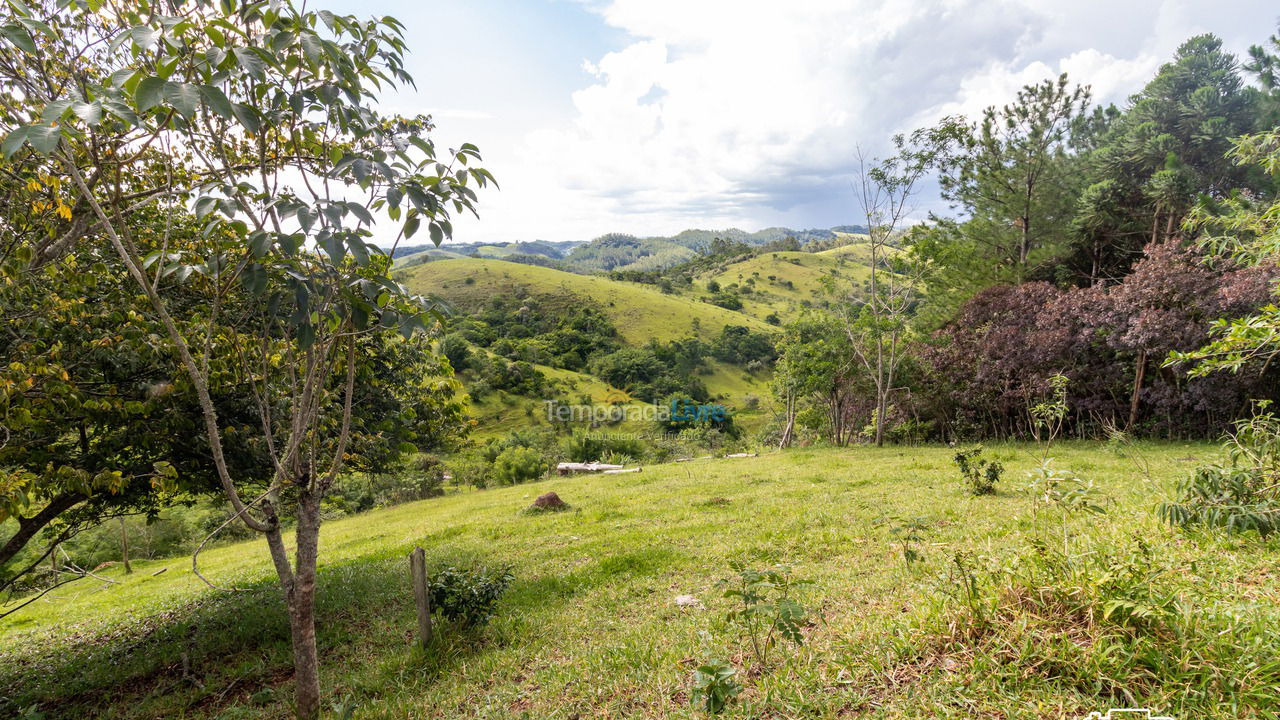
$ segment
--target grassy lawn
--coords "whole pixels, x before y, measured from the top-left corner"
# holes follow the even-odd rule
[[[1034,445],[993,446],[987,450],[1007,467],[997,495],[970,497],[960,486],[948,448],[800,449],[748,459],[721,459],[648,467],[640,474],[549,479],[532,485],[462,493],[330,522],[323,529],[319,635],[328,703],[347,703],[359,718],[703,718],[688,702],[689,680],[697,662],[719,657],[737,666],[744,691],[723,716],[739,718],[1060,718],[1114,706],[1147,705],[1178,717],[1275,717],[1280,669],[1280,542],[1187,535],[1163,525],[1154,513],[1174,481],[1214,449],[1207,445],[1143,445],[1141,462],[1093,443],[1055,447],[1057,462],[1096,482],[1106,515],[1067,513],[1036,503],[1024,480],[1036,458]],[[190,558],[143,564],[128,578],[109,568],[115,586],[80,580],[0,622],[0,715],[36,703],[51,717],[285,717],[290,695],[287,631],[263,543],[257,541],[218,547],[201,555],[201,571],[236,592],[211,591],[192,576]],[[511,565],[516,579],[488,627],[469,633],[450,633],[426,653],[412,648],[413,616],[405,555],[415,544],[426,548],[431,563]],[[755,661],[746,638],[724,618],[731,605],[715,584],[730,575],[731,560],[761,567],[783,562],[812,583],[799,597],[811,612],[802,647],[778,646],[765,663]],[[1044,578],[1047,565],[1015,560],[1058,552],[1064,545],[1082,568],[1111,553],[1139,553],[1148,576],[1124,585],[1136,606],[1166,590],[1177,604],[1159,616],[1129,608],[1082,612],[1092,582],[1111,589],[1124,569],[1054,581],[1061,593],[1003,578]],[[519,513],[537,494],[556,490],[574,509],[550,516]],[[902,523],[919,517],[914,564],[904,560]],[[706,609],[676,607],[674,596],[694,594]]]

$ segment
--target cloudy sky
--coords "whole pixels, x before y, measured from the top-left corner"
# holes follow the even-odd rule
[[[1074,81],[1091,86],[1096,100],[1121,103],[1144,84],[1185,38],[1213,31],[1237,54],[1275,32],[1280,9],[1273,1],[1135,0],[876,0],[462,0],[334,0],[325,6],[359,15],[391,14],[405,22],[417,89],[384,97],[387,111],[433,113],[440,145],[476,142],[502,187],[481,197],[481,219],[459,223],[455,241],[586,240],[611,230],[649,236],[696,228],[824,227],[857,222],[850,191],[851,165],[857,147],[876,153],[891,136],[952,113],[976,114],[987,105],[1004,103],[1019,87],[1066,71]]]

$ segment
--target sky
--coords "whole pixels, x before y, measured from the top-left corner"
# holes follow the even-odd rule
[[[1072,81],[1090,86],[1095,102],[1124,104],[1190,36],[1212,31],[1238,56],[1276,31],[1280,8],[1273,1],[1015,0],[793,0],[789,2],[746,0],[330,0],[325,7],[361,16],[392,15],[407,25],[408,67],[417,85],[381,97],[384,112],[433,114],[437,146],[476,143],[501,187],[481,192],[478,217],[456,221],[454,242],[584,241],[608,232],[663,236],[688,228],[828,227],[859,222],[851,188],[857,152],[883,153],[891,137],[957,113],[976,117],[984,107],[1006,103],[1021,86],[1067,72]],[[944,207],[927,186],[918,203],[920,213]]]

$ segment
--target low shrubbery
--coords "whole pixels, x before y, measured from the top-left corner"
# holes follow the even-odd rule
[[[433,611],[465,628],[475,627],[487,623],[494,611],[496,604],[514,579],[510,568],[490,569],[486,568],[462,569],[452,566],[446,566],[437,571],[429,582],[428,590]]]
[[[1272,689],[1280,685],[1280,663],[1266,619],[1219,611],[1203,587],[1194,587],[1196,571],[1137,536],[1125,540],[1060,550],[1037,540],[1011,559],[981,558],[958,553],[940,587],[947,600],[939,612],[924,616],[916,630],[933,639],[911,649],[918,663],[921,655],[946,658],[949,680],[973,697],[1012,697],[1024,693],[1029,684],[1049,683],[1079,690],[1102,707],[1156,706],[1177,716],[1204,717],[1226,707],[1275,708],[1277,699]]]
[[[953,459],[959,470],[966,487],[972,495],[983,495],[995,493],[995,487],[1001,476],[1004,468],[999,461],[991,460],[982,457],[983,447],[979,445],[970,449],[956,452]]]
[[[1268,403],[1261,403],[1253,417],[1238,421],[1224,444],[1227,461],[1202,465],[1179,485],[1177,502],[1167,503],[1161,508],[1161,514],[1169,522],[1184,527],[1204,526],[1239,533],[1253,531],[1264,538],[1280,530],[1280,419],[1267,410]]]
[[[534,448],[517,446],[504,449],[494,460],[491,475],[494,482],[501,485],[514,485],[539,479],[549,471],[551,463],[543,454]]]

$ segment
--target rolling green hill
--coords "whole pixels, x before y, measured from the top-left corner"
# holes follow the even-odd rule
[[[477,306],[496,294],[516,295],[523,292],[555,303],[592,303],[608,315],[628,344],[639,345],[652,339],[663,341],[718,334],[725,325],[742,325],[760,331],[774,331],[771,326],[755,318],[689,298],[665,294],[652,286],[614,281],[604,277],[580,275],[548,268],[484,259],[451,259],[405,269],[397,276],[414,292],[437,296],[461,309]]]
[[[396,275],[414,292],[438,296],[460,312],[476,308],[497,295],[536,297],[551,306],[595,305],[610,318],[626,344],[636,346],[655,340],[663,342],[691,337],[714,338],[727,325],[744,326],[759,332],[776,332],[776,328],[751,315],[728,310],[692,298],[665,294],[652,286],[611,280],[605,277],[580,275],[542,267],[485,259],[450,259],[407,268]],[[769,416],[768,405],[747,409],[769,399],[768,372],[749,373],[742,368],[709,359],[705,373],[699,377],[713,397],[738,411],[736,422],[750,431],[759,427]],[[520,428],[546,424],[542,399],[492,395],[471,404],[471,413],[478,421],[475,434],[479,437],[496,435]],[[563,393],[572,399],[585,395],[601,399],[608,386],[589,374],[536,365],[550,380],[558,380]]]
[[[761,320],[773,314],[785,321],[792,319],[801,311],[805,303],[821,303],[824,297],[822,283],[827,277],[846,286],[850,283],[861,284],[870,270],[862,261],[855,249],[838,254],[794,252],[765,253],[700,274],[696,279],[704,286],[713,280],[726,289],[750,289],[741,294],[744,305],[743,312]]]

